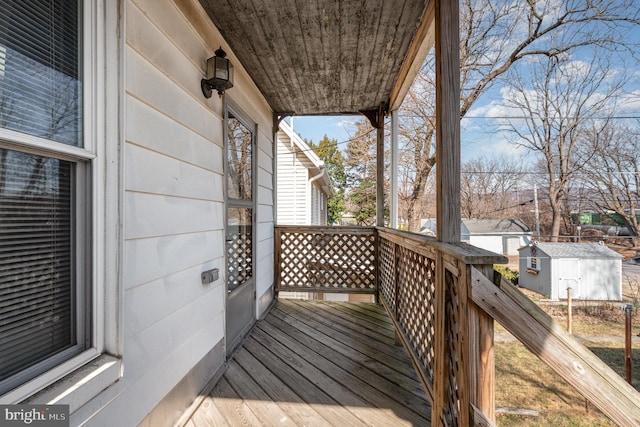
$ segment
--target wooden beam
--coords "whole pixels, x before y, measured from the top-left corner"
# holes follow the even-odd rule
[[[459,242],[461,237],[460,224],[460,119],[459,22],[459,5],[457,0],[433,0],[435,11],[435,45],[436,67],[436,166],[437,210],[437,240],[445,242]]]
[[[571,335],[508,281],[503,278],[498,287],[477,269],[472,268],[472,299],[479,307],[501,324],[527,348],[544,362],[617,425],[622,426],[640,426],[640,394],[620,376]]]
[[[401,105],[406,95],[416,76],[420,70],[429,51],[434,44],[435,19],[434,18],[434,1],[429,1],[426,8],[403,63],[398,77],[395,83],[391,93],[389,106],[391,111],[398,109]]]
[[[386,103],[382,102],[379,107],[378,112],[377,140],[376,149],[376,225],[381,227],[384,226],[384,119]]]
[[[390,228],[394,229],[398,228],[398,117],[397,110],[391,110],[391,135],[390,148],[391,164],[390,183],[391,189],[390,200]]]

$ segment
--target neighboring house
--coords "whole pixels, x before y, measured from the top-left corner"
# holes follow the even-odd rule
[[[509,256],[517,256],[519,248],[529,244],[531,240],[532,232],[527,225],[520,220],[516,219],[485,220],[479,219],[463,219],[461,222],[461,240],[481,248],[497,253]],[[428,219],[423,221],[421,233],[426,234],[435,235],[436,229],[436,223],[435,219]]]
[[[576,299],[618,301],[622,299],[622,256],[602,244],[590,243],[539,243],[524,247],[519,250],[519,285],[524,288],[532,290],[555,300],[568,298],[567,289],[571,287],[571,296]]]
[[[527,245],[531,242],[532,232],[528,226],[518,219],[480,220],[482,219],[464,219],[463,222],[469,233],[469,243],[475,246],[497,253],[509,256],[517,256],[519,248]]]
[[[332,193],[331,182],[323,161],[314,152],[286,122],[281,121],[277,135],[277,151],[276,155],[277,165],[276,185],[277,189],[277,225],[327,225],[327,202]]]

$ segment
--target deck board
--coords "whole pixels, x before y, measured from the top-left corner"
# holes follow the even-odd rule
[[[383,309],[376,304],[356,303],[304,302],[280,300],[264,320],[259,321],[229,362],[227,370],[213,390],[191,417],[188,424],[197,427],[209,425],[320,426],[430,426],[430,406],[403,348],[389,344],[393,331]]]

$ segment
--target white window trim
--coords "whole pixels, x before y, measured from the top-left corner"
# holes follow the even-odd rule
[[[91,208],[85,212],[92,212],[79,226],[91,231],[91,256],[87,261],[91,269],[91,302],[91,344],[88,349],[5,394],[0,397],[0,404],[13,404],[23,402],[35,404],[68,404],[73,412],[122,377],[123,310],[122,265],[121,213],[122,199],[121,168],[123,154],[120,148],[123,118],[120,96],[124,93],[122,57],[124,38],[120,24],[123,15],[122,2],[117,8],[105,6],[105,0],[83,1],[83,28],[84,88],[83,93],[84,149],[55,143],[36,137],[0,128],[0,138],[11,140],[21,151],[42,153],[46,152],[57,158],[91,162],[91,174],[82,185],[91,185],[90,198]]]

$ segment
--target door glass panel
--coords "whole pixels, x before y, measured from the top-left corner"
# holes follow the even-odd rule
[[[252,209],[248,208],[229,208],[227,216],[227,268],[228,290],[232,291],[248,281],[252,276]]]
[[[228,167],[227,182],[228,198],[239,200],[252,200],[252,132],[232,114],[229,113],[227,125],[228,133],[227,162]]]

